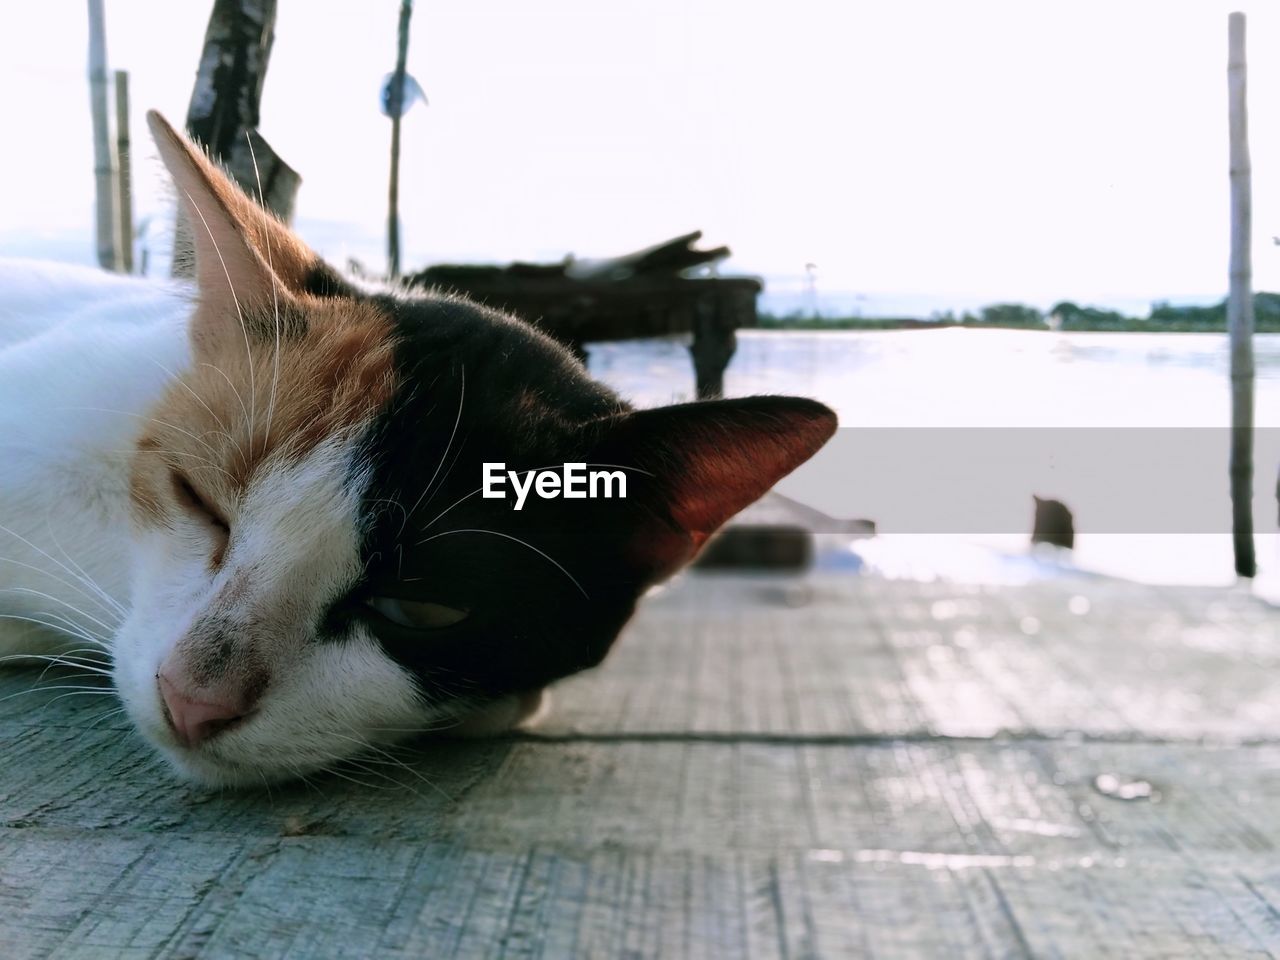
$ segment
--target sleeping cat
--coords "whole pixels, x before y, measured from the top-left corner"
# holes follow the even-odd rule
[[[688,562],[715,529],[819,449],[835,429],[835,414],[817,402],[789,397],[752,397],[636,411],[587,374],[565,350],[524,323],[457,297],[360,288],[328,266],[282,225],[264,213],[158,114],[148,120],[195,236],[195,288],[162,285],[90,271],[17,262],[0,266],[0,653],[59,657],[88,669],[101,657],[135,726],[183,775],[206,784],[253,784],[303,774],[420,731],[457,724],[474,732],[505,729],[525,718],[547,683],[600,663],[644,591]],[[520,472],[583,462],[626,472],[626,498],[505,500],[480,496],[486,461]]]

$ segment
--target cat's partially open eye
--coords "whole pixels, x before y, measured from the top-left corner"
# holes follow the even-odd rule
[[[381,596],[377,596],[366,601],[366,605],[371,609],[393,623],[409,629],[441,629],[459,623],[468,616],[469,611],[431,602],[417,601]]]
[[[197,514],[221,531],[225,535],[229,534],[229,524],[217,510],[210,505],[206,499],[199,494],[189,480],[182,473],[174,472],[172,478],[174,489],[179,501],[190,511]]]

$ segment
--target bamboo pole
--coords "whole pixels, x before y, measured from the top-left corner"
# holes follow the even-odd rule
[[[88,0],[89,30],[89,72],[94,154],[96,209],[97,254],[100,265],[105,269],[115,271],[120,269],[117,241],[118,234],[114,161],[110,136],[110,119],[108,111],[108,87],[103,0]]]
[[[131,179],[128,73],[118,69],[114,74],[118,170],[117,174],[119,226],[119,250],[121,266],[125,273],[133,273],[133,242],[134,238]]]
[[[404,106],[403,94],[409,32],[409,23],[412,11],[412,0],[402,0],[399,19],[397,59],[388,100],[388,108],[391,114],[392,124],[391,163],[388,200],[388,276],[394,280],[400,275],[400,244],[398,210],[400,142],[401,118]]]
[[[1232,426],[1229,468],[1232,509],[1235,570],[1240,577],[1254,577],[1256,569],[1252,516],[1252,475],[1254,362],[1252,348],[1254,320],[1251,287],[1251,174],[1248,140],[1247,107],[1246,24],[1244,14],[1237,12],[1229,15],[1229,50],[1228,73],[1231,205],[1231,236],[1227,319],[1230,343],[1230,362]]]

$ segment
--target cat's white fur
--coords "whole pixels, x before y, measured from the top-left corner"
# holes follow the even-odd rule
[[[189,361],[184,319],[190,308],[188,291],[180,286],[150,283],[83,268],[18,260],[0,260],[0,527],[0,655],[47,652],[86,647],[85,643],[54,631],[40,631],[22,617],[55,622],[66,617],[91,634],[104,635],[103,623],[112,627],[127,596],[129,456],[147,410],[172,372]]]
[[[363,627],[343,643],[318,643],[314,630],[323,609],[352,584],[360,572],[358,504],[363,484],[351,478],[355,437],[322,442],[299,462],[257,472],[244,498],[226,557],[213,573],[208,566],[209,529],[196,518],[171,528],[138,526],[129,515],[129,455],[166,383],[192,361],[186,332],[193,299],[185,286],[128,279],[88,269],[20,261],[0,262],[0,655],[109,652],[118,691],[140,731],[168,755],[181,772],[213,784],[252,783],[308,771],[357,752],[359,746],[392,742],[447,715],[424,702],[409,674],[383,653]],[[271,686],[249,721],[193,748],[182,747],[165,718],[156,675],[178,641],[209,616],[250,625],[255,652],[271,664]]]
[[[297,464],[263,470],[255,477],[244,498],[226,557],[211,577],[208,566],[209,530],[199,519],[191,519],[186,530],[151,529],[134,537],[134,580],[128,615],[113,643],[116,683],[135,723],[153,742],[170,745],[170,754],[181,768],[203,780],[241,779],[227,772],[243,769],[250,778],[263,774],[263,755],[285,756],[282,773],[310,771],[353,753],[352,746],[390,742],[436,718],[419,697],[412,676],[382,653],[376,641],[362,626],[341,643],[317,641],[316,628],[329,605],[352,588],[361,573],[360,532],[356,525],[363,482],[350,480],[352,441],[330,440],[319,445]],[[271,685],[250,721],[225,732],[194,750],[182,749],[167,726],[156,691],[156,675],[178,641],[200,631],[201,621],[212,618],[229,625],[239,646],[235,656],[253,655],[272,664]]]

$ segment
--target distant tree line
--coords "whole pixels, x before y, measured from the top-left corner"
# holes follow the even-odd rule
[[[779,329],[879,329],[926,328],[950,326],[1077,331],[1178,332],[1210,332],[1226,330],[1226,299],[1216,304],[1207,306],[1178,306],[1162,300],[1153,304],[1148,318],[1137,318],[1113,311],[1061,301],[1045,312],[1024,304],[1001,303],[984,306],[975,313],[966,311],[958,315],[950,311],[935,313],[928,319],[912,318],[814,317],[796,313],[783,316],[760,314],[760,327]],[[1259,292],[1254,295],[1255,328],[1262,332],[1280,332],[1280,293]]]
[[[1153,304],[1148,318],[1134,318],[1115,312],[1080,306],[1068,301],[1057,304],[1048,313],[1049,318],[1056,317],[1061,330],[1189,331],[1226,331],[1226,299],[1215,304],[1205,306],[1175,305],[1163,300]],[[1268,332],[1280,332],[1280,293],[1259,292],[1254,295],[1254,305],[1256,329]]]

